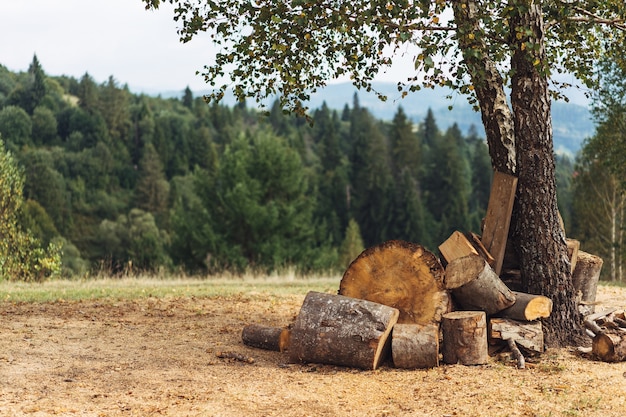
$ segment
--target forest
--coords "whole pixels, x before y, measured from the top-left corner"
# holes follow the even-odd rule
[[[263,112],[242,102],[233,106],[211,103],[185,89],[177,99],[131,93],[127,85],[120,85],[113,76],[100,85],[87,73],[79,79],[66,76],[48,76],[35,55],[27,72],[15,73],[0,65],[0,137],[6,154],[15,159],[23,201],[15,215],[16,226],[38,251],[55,250],[60,266],[46,270],[40,261],[38,274],[19,277],[3,266],[0,279],[40,280],[56,274],[67,277],[83,277],[100,272],[115,274],[167,271],[194,274],[295,269],[300,273],[341,272],[364,248],[389,239],[401,239],[419,243],[432,251],[455,230],[479,232],[489,197],[492,169],[486,143],[473,127],[463,133],[456,123],[442,132],[430,109],[423,120],[411,121],[400,105],[391,120],[377,120],[359,101],[358,94],[341,110],[332,109],[325,103],[309,112],[312,121],[285,113],[277,102]],[[611,220],[604,217],[591,222],[589,213],[601,214],[598,207],[583,207],[582,202],[601,202],[592,195],[596,182],[589,180],[595,154],[575,161],[557,155],[558,202],[568,236],[580,239],[582,247],[606,258],[614,255],[614,268],[605,268],[605,279],[621,280],[620,233],[606,248],[593,227],[605,227]],[[614,218],[619,232],[622,218]]]

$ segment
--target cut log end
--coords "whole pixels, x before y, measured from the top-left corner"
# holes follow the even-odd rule
[[[367,300],[396,308],[400,311],[399,323],[411,323],[426,324],[439,323],[442,315],[448,311],[449,303],[448,294],[443,287],[443,267],[437,257],[422,246],[417,244],[398,240],[391,240],[367,249],[354,260],[345,272],[340,283],[339,294],[350,297]]]

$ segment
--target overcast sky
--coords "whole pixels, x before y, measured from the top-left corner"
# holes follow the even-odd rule
[[[0,0],[0,63],[13,71],[26,71],[35,53],[46,72],[50,76],[68,75],[79,78],[87,72],[99,83],[105,82],[111,74],[121,84],[128,84],[134,92],[144,91],[148,92],[182,90],[187,86],[196,91],[208,88],[201,76],[195,73],[210,63],[215,51],[207,34],[186,44],[180,43],[176,31],[177,23],[172,20],[173,14],[172,6],[163,3],[159,11],[146,11],[142,0]],[[378,78],[387,81],[393,80],[393,75],[389,73]],[[412,68],[411,62],[407,59],[402,65]]]
[[[185,44],[179,42],[171,6],[166,4],[158,11],[146,11],[143,3],[139,0],[0,0],[0,63],[13,71],[26,71],[35,53],[46,72],[50,76],[67,75],[79,78],[87,72],[99,83],[106,81],[111,74],[121,84],[127,84],[135,91],[155,91],[183,90],[188,84],[194,91],[207,88],[201,76],[195,73],[209,63],[214,51],[207,36]]]

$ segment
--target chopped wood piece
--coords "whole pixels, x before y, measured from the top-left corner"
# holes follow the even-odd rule
[[[518,361],[518,368],[521,369],[525,369],[525,359],[518,347],[517,348],[516,340],[512,338],[508,338],[510,339],[506,339],[508,345],[513,355]]]
[[[399,323],[435,324],[440,322],[441,316],[449,310],[449,297],[443,286],[444,269],[438,258],[422,246],[417,244],[398,240],[391,240],[367,249],[354,260],[345,272],[340,283],[339,294],[350,297],[368,300],[396,308],[400,311]]]
[[[583,251],[578,251],[576,266],[572,274],[572,279],[575,291],[580,291],[582,296],[580,301],[587,303],[584,307],[579,307],[583,314],[593,312],[595,308],[594,304],[596,300],[596,295],[598,282],[603,264],[602,258]]]
[[[244,344],[253,347],[269,350],[283,352],[288,348],[290,339],[290,330],[285,328],[272,327],[255,324],[244,326],[242,333],[242,340]]]
[[[508,236],[514,200],[515,200],[518,178],[495,170],[481,240],[487,250],[495,259],[493,267],[498,276],[501,272]]]
[[[455,259],[463,257],[472,254],[478,255],[478,252],[466,237],[461,231],[456,231],[438,247],[444,260],[449,263]]]
[[[552,311],[553,303],[549,298],[541,295],[535,295],[519,292],[514,292],[515,299],[515,303],[508,308],[499,312],[498,316],[519,320],[533,321],[539,318],[545,318],[549,317]]]
[[[455,259],[447,265],[445,273],[445,287],[450,289],[454,299],[458,306],[465,310],[482,310],[491,315],[515,304],[515,296],[492,269],[484,258],[475,254]]]
[[[566,238],[567,244],[568,256],[569,256],[571,267],[571,272],[573,273],[575,269],[576,263],[577,265],[578,255],[580,246],[580,242],[577,240],[568,238],[567,240]]]
[[[465,233],[465,235],[469,240],[481,256],[493,267],[495,260],[486,248],[482,242],[480,236],[474,233],[470,232],[469,233]]]
[[[443,347],[442,351],[443,355],[443,362],[450,364],[476,365],[488,363],[488,345],[487,340],[486,317],[485,312],[481,311],[457,311],[445,314],[442,319]]]
[[[388,354],[386,346],[392,327],[396,324],[399,314],[399,310],[374,302],[337,295],[309,291],[291,330],[291,339],[289,354],[291,362],[309,362],[330,364],[368,369],[376,369]]]
[[[458,258],[470,255],[481,255],[488,263],[493,264],[494,259],[488,252],[476,234],[470,233],[465,234],[455,230],[451,236],[438,247],[446,263],[448,263]]]
[[[620,333],[622,334],[610,333],[604,333],[596,334],[592,342],[592,353],[601,360],[608,362],[618,362],[626,360],[626,333]]]
[[[489,336],[492,341],[501,340],[513,339],[523,348],[531,352],[544,353],[544,337],[541,322],[526,322],[503,318],[491,318]]]
[[[425,368],[431,368],[439,365],[439,326],[432,324],[423,325],[415,324],[396,324],[392,332],[392,358],[395,367],[408,369]]]

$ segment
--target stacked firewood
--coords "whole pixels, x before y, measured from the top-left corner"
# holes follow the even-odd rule
[[[375,369],[388,358],[399,368],[426,368],[438,366],[441,360],[450,364],[479,365],[488,362],[489,346],[510,349],[521,369],[525,366],[524,353],[539,354],[544,351],[543,333],[540,319],[550,317],[553,302],[545,296],[522,293],[514,286],[520,274],[506,248],[517,178],[496,172],[481,236],[470,233],[455,232],[439,246],[440,258],[419,244],[396,240],[388,241],[367,249],[352,262],[342,277],[337,295],[312,292],[307,294],[295,322],[285,328],[271,328],[255,325],[246,326],[242,334],[243,342],[250,346],[288,352],[291,362],[312,362]],[[579,251],[577,241],[569,240],[568,245],[575,286],[585,313],[593,312],[597,282],[602,264],[602,259]],[[626,352],[626,335],[619,334],[619,341],[614,336],[616,332],[596,329],[595,338],[609,339]]]

